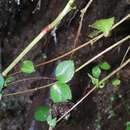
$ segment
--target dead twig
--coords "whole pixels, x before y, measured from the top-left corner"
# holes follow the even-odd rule
[[[73,49],[74,48],[75,48],[78,42],[80,34],[82,27],[84,17],[86,12],[90,6],[92,4],[93,0],[89,0],[89,1],[85,7],[81,10],[80,20],[78,29],[74,43]],[[74,52],[71,54],[71,58],[73,56]]]

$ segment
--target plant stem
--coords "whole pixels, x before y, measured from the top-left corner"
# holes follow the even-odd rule
[[[92,4],[93,0],[89,0],[89,1],[85,7],[79,12],[81,12],[80,16],[80,20],[78,29],[75,40],[74,39],[74,43],[73,50],[75,48],[79,40],[80,34],[82,27],[84,17],[86,12],[90,6]],[[71,58],[73,56],[74,52],[71,54]]]
[[[29,93],[40,90],[46,88],[47,88],[53,85],[53,84],[56,82],[52,83],[39,87],[36,87],[36,88],[22,91],[13,93],[11,93],[3,95],[3,97],[6,96],[6,97],[10,96],[14,96],[24,94]]]
[[[6,87],[11,85],[14,84],[15,84],[28,81],[33,80],[54,80],[52,81],[56,80],[54,78],[44,77],[40,76],[38,77],[32,77],[20,79],[15,81],[8,84],[7,85]]]
[[[63,18],[74,8],[72,7],[75,1],[76,0],[69,0],[67,4],[63,10],[53,22],[45,27],[35,39],[34,37],[34,40],[22,51],[20,55],[18,55],[14,61],[3,71],[2,75],[5,76],[7,75],[9,71],[11,71],[16,64],[31,50],[43,37],[55,27],[57,27],[60,23]]]

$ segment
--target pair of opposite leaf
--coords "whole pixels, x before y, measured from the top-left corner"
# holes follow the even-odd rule
[[[109,63],[105,61],[101,62],[101,63],[97,65],[92,68],[92,73],[91,71],[92,75],[90,74],[87,75],[90,77],[90,78],[93,85],[95,85],[100,88],[104,87],[104,83],[101,84],[99,79],[101,74],[102,70],[105,70],[106,71],[110,69],[111,67]]]
[[[54,102],[60,102],[64,101],[63,102],[72,98],[72,96],[70,88],[66,83],[69,82],[72,78],[74,74],[75,69],[73,61],[69,60],[66,60],[62,62],[57,65],[55,72],[55,76],[57,80],[57,82],[51,87],[50,92],[51,98],[53,101]],[[21,72],[27,73],[29,74],[35,72],[35,69],[32,61],[28,60],[25,60],[21,65],[20,70],[21,68]]]
[[[51,99],[52,99],[54,103],[63,102],[67,101],[68,100],[72,99],[72,96],[70,88],[68,84],[67,83],[71,80],[74,75],[75,71],[74,62],[71,60],[66,60],[58,64],[55,71],[55,75],[57,82],[51,87],[50,91]]]

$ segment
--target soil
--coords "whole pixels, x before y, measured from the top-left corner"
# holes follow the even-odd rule
[[[9,64],[28,44],[42,29],[46,25],[52,21],[59,13],[63,9],[67,2],[67,0],[41,0],[41,4],[40,11],[37,7],[38,0],[20,0],[20,5],[18,0],[0,0],[0,42],[1,46],[0,50],[1,54],[1,68],[2,70],[9,65]],[[58,124],[55,130],[125,130],[126,122],[130,120],[130,67],[129,65],[120,72],[119,76],[121,80],[121,85],[118,89],[111,85],[111,81],[107,84],[105,88],[94,92],[71,113],[68,120],[64,120]],[[36,92],[17,96],[3,97],[0,103],[0,130],[47,130],[48,126],[44,123],[36,122],[33,116],[35,108],[39,105],[50,103],[49,94],[49,89],[45,89]],[[37,64],[60,55],[73,48],[74,41],[78,27],[80,18],[80,11],[86,4],[88,0],[76,0],[77,9],[68,14],[56,30],[57,39],[57,43],[54,42],[54,37],[50,34],[40,41],[38,45],[33,48],[24,59],[32,59],[36,65]],[[127,0],[95,0],[87,12],[83,21],[83,25],[78,44],[79,46],[90,39],[86,36],[92,31],[87,26],[91,24],[96,20],[102,18],[106,18],[114,16],[117,22],[118,21],[130,12],[130,2]],[[91,70],[92,66],[96,64],[103,59],[107,60],[112,66],[112,70],[119,66],[124,54],[129,46],[129,42],[126,42],[118,48],[113,49],[113,50],[86,67],[75,75],[74,79],[70,83],[73,94],[73,101],[69,104],[60,104],[57,108],[66,110],[83,96],[90,88],[90,83],[87,74]],[[108,38],[104,38],[92,46],[88,46],[75,53],[73,57],[77,67],[109,46],[130,33],[129,19],[112,32],[112,35]],[[10,93],[33,88],[52,82],[51,80],[39,80],[37,81],[26,81],[11,86],[5,89],[3,93]],[[19,74],[15,75],[15,80],[28,77],[37,76],[41,76],[54,77],[54,68],[59,61],[37,68],[37,72],[31,75]],[[19,65],[17,65],[12,72],[19,71]],[[43,56],[43,54],[47,56],[46,60]],[[104,76],[109,73],[104,72]],[[71,58],[69,56],[63,59]]]

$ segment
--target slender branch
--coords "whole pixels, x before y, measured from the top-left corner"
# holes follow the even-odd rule
[[[40,87],[36,87],[36,88],[22,91],[14,93],[4,94],[3,97],[5,97],[6,95],[6,97],[10,96],[14,96],[24,94],[29,93],[40,90],[46,88],[47,88],[53,85],[55,83],[51,83]]]
[[[76,72],[79,71],[87,65],[90,64],[90,63],[98,58],[109,51],[123,43],[129,39],[130,39],[130,35],[127,36],[116,43],[106,49],[100,53],[96,55],[96,56],[92,58],[88,61],[86,62],[78,68],[77,67]]]
[[[129,46],[126,51],[124,56],[123,57],[122,61],[121,62],[122,65],[123,63],[124,62],[127,55],[130,49],[130,46]]]
[[[89,1],[85,7],[81,10],[80,20],[78,29],[75,40],[74,39],[74,44],[73,48],[75,48],[78,42],[80,34],[82,27],[84,17],[86,12],[90,6],[92,4],[93,0],[89,0]],[[73,56],[74,52],[71,54],[71,58]]]
[[[63,18],[73,9],[72,7],[75,1],[76,0],[69,0],[69,1],[66,6],[56,19],[50,24],[46,26],[34,40],[19,54],[21,55],[18,55],[14,61],[3,71],[2,75],[5,76],[10,72],[8,71],[11,71],[16,64],[31,50],[43,37],[55,27],[57,27],[60,23]]]
[[[58,123],[60,121],[66,116],[74,109],[83,101],[95,90],[96,90],[97,87],[95,85],[91,90],[80,99],[75,105],[66,112],[64,112],[66,113],[62,115],[57,121]],[[127,65],[130,63],[130,57],[126,62],[116,69],[111,73],[103,79],[101,80],[99,84],[101,84],[109,79],[118,72],[122,69]]]
[[[38,77],[32,77],[20,79],[15,81],[8,84],[6,85],[8,86],[18,83],[19,83],[32,80],[56,80],[54,78],[44,77],[40,76]]]
[[[130,18],[130,13],[127,15],[117,23],[111,28],[114,29],[124,22],[125,21]]]
[[[102,52],[97,55],[88,61],[87,62],[76,69],[75,72],[77,72],[84,68],[84,67],[92,62],[96,59],[100,57],[101,56],[115,47],[116,47],[130,38],[130,35],[127,36],[121,40],[109,47]],[[10,94],[5,94],[9,96],[15,95],[18,95],[31,92],[36,91],[37,91],[37,88],[33,89],[31,89],[23,91]],[[38,87],[38,90],[41,89],[47,88],[45,87],[48,86],[47,87],[51,86],[50,83],[49,85],[42,86],[43,87]]]
[[[96,42],[104,36],[102,34],[94,38],[83,44],[79,46],[74,49],[73,49],[70,51],[69,51],[62,55],[48,61],[41,63],[37,65],[36,66],[36,67],[40,67],[40,66],[48,64],[58,60],[71,54],[72,53],[77,51],[81,49],[82,48],[83,48],[92,43],[95,43]]]

